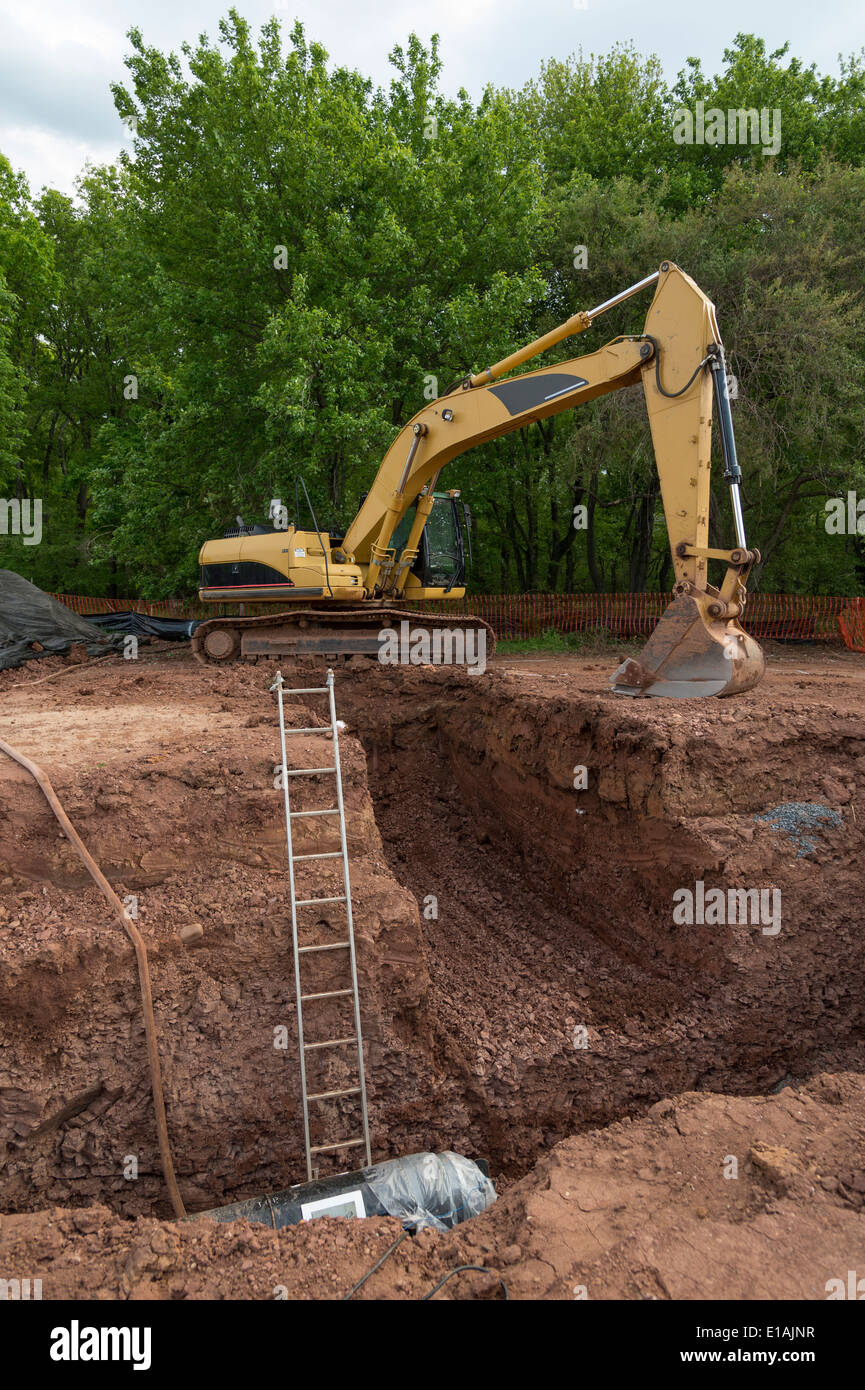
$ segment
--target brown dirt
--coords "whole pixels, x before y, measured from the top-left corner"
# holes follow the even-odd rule
[[[360,1299],[420,1299],[457,1265],[482,1265],[488,1272],[460,1272],[435,1294],[435,1298],[502,1298],[502,1279],[512,1299],[826,1299],[829,1281],[861,1268],[865,1237],[863,1142],[865,1138],[865,1082],[859,1074],[825,1075],[771,1097],[738,1098],[692,1093],[659,1102],[645,1117],[563,1140],[485,1214],[451,1232],[424,1231],[404,1241],[353,1297]],[[400,1222],[389,1217],[347,1222],[328,1218],[277,1232],[243,1221],[224,1226],[205,1219],[180,1224],[142,1217],[130,1222],[99,1204],[74,1210],[56,1208],[0,1218],[0,1268],[42,1281],[43,1299],[344,1299],[401,1234]]]
[[[591,1297],[785,1296],[784,1274],[766,1270],[772,1240],[824,1263],[862,1237],[860,1166],[851,1137],[863,1127],[863,958],[860,902],[865,660],[847,652],[774,652],[764,684],[736,701],[623,701],[607,693],[608,659],[503,658],[485,675],[351,666],[337,670],[339,710],[350,726],[343,750],[375,1157],[443,1147],[489,1158],[504,1198],[463,1232],[403,1244],[382,1292],[416,1298],[470,1248],[505,1262],[521,1295],[567,1297],[569,1281],[592,1284]],[[272,782],[278,746],[269,664],[209,671],[159,647],[137,666],[112,659],[70,670],[56,657],[0,678],[0,736],[43,764],[78,829],[120,894],[136,894],[151,960],[170,1129],[181,1189],[191,1211],[281,1187],[303,1176],[282,801]],[[294,1296],[335,1296],[387,1247],[394,1223],[333,1224],[282,1233],[171,1225],[160,1175],[132,952],[25,773],[1,759],[0,771],[0,1210],[16,1258],[44,1250],[58,1294],[265,1297],[280,1283]],[[699,879],[707,885],[781,888],[783,930],[771,938],[752,926],[673,926],[672,892]],[[753,816],[786,801],[820,801],[844,817],[809,857]],[[600,1175],[572,1233],[547,1194],[563,1174],[586,1182],[590,1156]],[[767,1199],[760,1143],[797,1154],[804,1182]],[[494,1296],[499,1282],[468,1274],[448,1284],[449,1296]],[[675,1114],[699,1113],[705,1147],[656,1108],[671,1096]],[[790,1089],[760,1100],[793,1077],[809,1123],[788,1132]],[[353,1132],[349,1108],[319,1120],[318,1142]],[[718,1166],[726,1153],[740,1154],[746,1181],[720,1183]],[[312,766],[322,739],[293,742],[299,766]],[[324,895],[336,880],[319,866],[309,892]],[[346,1063],[334,1060],[317,1080],[340,1084]],[[691,1212],[682,1174],[705,1197]],[[573,789],[575,765],[588,767],[588,790]],[[196,922],[204,935],[185,945],[177,933]],[[292,723],[318,722],[308,707],[294,706]],[[320,829],[307,835],[316,850],[334,847]],[[724,1249],[716,1272],[702,1236]],[[298,805],[322,805],[324,781]],[[138,1159],[138,1180],[123,1177],[129,1154]],[[278,1027],[288,1027],[288,1049],[273,1047]],[[318,931],[339,932],[339,908]]]

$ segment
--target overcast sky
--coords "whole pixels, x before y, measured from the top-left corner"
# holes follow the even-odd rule
[[[582,47],[585,53],[606,51],[618,40],[632,40],[642,53],[657,52],[670,79],[692,54],[712,73],[720,67],[723,50],[739,31],[757,32],[774,48],[790,39],[793,53],[824,71],[837,71],[837,56],[860,50],[865,44],[865,0],[702,0],[487,0],[236,0],[236,7],[256,28],[274,12],[289,30],[295,17],[304,21],[308,37],[322,43],[336,63],[356,67],[382,84],[388,80],[387,52],[413,30],[426,40],[433,31],[441,34],[445,90],[455,92],[461,85],[477,96],[486,82],[517,87],[536,73],[542,59],[564,57]],[[108,84],[125,80],[126,31],[135,24],[147,42],[166,51],[205,32],[215,39],[218,19],[231,5],[227,0],[0,0],[0,152],[27,175],[34,192],[45,183],[70,193],[86,159],[96,163],[112,161],[127,137],[115,112]]]

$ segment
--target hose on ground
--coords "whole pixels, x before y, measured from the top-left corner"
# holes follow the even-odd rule
[[[38,784],[55,816],[80,859],[106,900],[132,943],[137,961],[149,1067],[159,1146],[164,1176],[174,1211],[179,1218],[187,1215],[177,1184],[171,1151],[166,1118],[149,968],[145,943],[120,901],[70,822],[47,776],[38,765],[0,739],[0,750],[26,770]]]
[[[429,1301],[437,1291],[455,1275],[465,1271],[475,1271],[493,1275],[498,1278],[504,1293],[504,1300],[508,1301],[510,1296],[505,1281],[497,1271],[482,1266],[466,1264],[455,1267],[430,1290],[427,1294],[423,1295],[421,1301]]]
[[[357,1291],[385,1262],[408,1236],[409,1232],[405,1229],[401,1234],[384,1253],[380,1258],[343,1297],[342,1301],[349,1301]]]

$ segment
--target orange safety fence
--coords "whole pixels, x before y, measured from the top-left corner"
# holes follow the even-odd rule
[[[500,640],[518,640],[537,637],[551,630],[562,634],[603,630],[617,637],[648,637],[672,597],[669,593],[569,594],[530,593],[481,595],[411,604],[412,610],[475,615],[490,623]],[[743,625],[756,639],[839,641],[839,635],[852,650],[865,651],[865,598],[856,597],[754,593],[749,596]],[[54,597],[81,615],[133,610],[157,617],[205,618],[243,611],[247,616],[274,611],[270,605],[204,605],[194,600],[172,599],[153,601],[129,598],[114,599],[54,593]]]
[[[865,599],[858,597],[845,599],[845,607],[838,617],[838,624],[847,647],[854,651],[865,652]]]

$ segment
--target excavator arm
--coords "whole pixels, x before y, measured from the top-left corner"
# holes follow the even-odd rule
[[[400,599],[414,562],[441,468],[468,449],[626,386],[643,383],[675,575],[674,598],[638,659],[626,661],[613,678],[616,692],[637,695],[726,695],[750,688],[762,677],[765,662],[759,647],[740,627],[748,571],[760,554],[747,549],[739,495],[739,472],[727,392],[723,348],[713,305],[692,279],[671,262],[663,262],[659,271],[590,311],[578,313],[561,326],[489,368],[466,378],[458,387],[423,408],[404,426],[385,456],[368,495],[342,541],[340,557],[363,566],[367,597]],[[569,336],[582,332],[608,309],[653,283],[656,288],[642,335],[616,338],[595,352],[503,380],[506,374]],[[727,481],[730,485],[737,545],[728,551],[708,547],[713,392],[718,410]],[[389,543],[400,522],[413,503],[418,502],[409,538],[399,554]],[[708,561],[726,562],[726,575],[717,589],[708,583]]]

